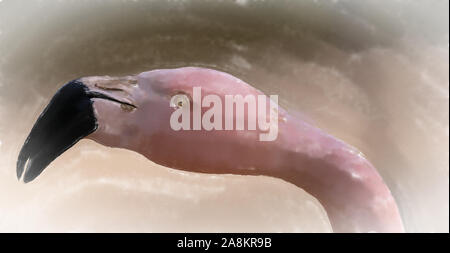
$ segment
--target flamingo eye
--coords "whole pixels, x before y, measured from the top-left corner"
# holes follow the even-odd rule
[[[181,108],[186,106],[190,106],[190,100],[188,96],[189,95],[183,94],[177,94],[173,96],[172,97],[170,101],[170,106],[175,109]]]

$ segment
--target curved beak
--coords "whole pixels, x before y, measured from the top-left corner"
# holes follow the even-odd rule
[[[19,181],[22,176],[25,183],[29,182],[36,178],[51,162],[81,139],[94,132],[97,128],[97,120],[94,113],[93,104],[93,98],[106,99],[129,106],[134,107],[134,105],[118,100],[107,94],[102,92],[89,90],[89,87],[79,80],[75,80],[66,84],[58,90],[44,110],[39,116],[27,138],[18,156],[16,171]]]
[[[36,178],[52,161],[84,137],[97,130],[97,122],[94,113],[91,100],[88,93],[88,88],[81,82],[75,80],[68,83],[58,90],[44,110],[40,115],[27,138],[19,154],[16,168],[17,176],[19,180],[22,176],[25,183],[29,182]]]

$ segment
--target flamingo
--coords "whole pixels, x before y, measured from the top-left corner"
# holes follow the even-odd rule
[[[404,232],[403,224],[395,199],[374,166],[358,150],[307,122],[288,113],[285,109],[278,107],[277,112],[278,135],[274,141],[258,141],[259,130],[233,130],[229,131],[203,130],[176,131],[170,127],[170,118],[174,110],[170,100],[174,95],[183,94],[185,98],[192,99],[193,88],[201,86],[202,96],[215,95],[222,99],[227,95],[263,95],[265,94],[232,75],[212,69],[193,67],[184,67],[173,69],[159,69],[122,77],[98,76],[83,77],[69,82],[59,89],[36,121],[19,154],[17,164],[17,177],[26,183],[35,179],[51,162],[81,139],[87,138],[106,146],[131,150],[140,153],[153,162],[174,169],[202,173],[270,176],[281,179],[302,188],[317,199],[326,211],[334,232]]]

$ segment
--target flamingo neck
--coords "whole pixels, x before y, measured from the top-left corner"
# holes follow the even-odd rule
[[[402,221],[395,201],[388,188],[374,167],[358,151],[346,144],[326,134],[314,127],[302,123],[287,126],[281,131],[289,135],[281,135],[278,142],[281,159],[278,170],[266,170],[264,174],[280,178],[296,185],[316,197],[326,210],[334,232],[403,232]]]

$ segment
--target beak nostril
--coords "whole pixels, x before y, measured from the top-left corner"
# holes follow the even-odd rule
[[[114,91],[124,91],[123,89],[111,87],[107,87],[101,86],[96,83],[94,85],[95,87],[103,90]]]
[[[128,104],[120,104],[120,105],[122,109],[122,110],[127,111],[132,111],[137,108],[135,107],[134,107]]]
[[[99,98],[108,100],[116,102],[127,106],[126,108],[127,110],[130,108],[135,109],[138,107],[128,102],[122,101],[110,96],[109,95],[94,91],[87,91],[86,93],[89,98]],[[121,108],[124,109],[124,107]]]

